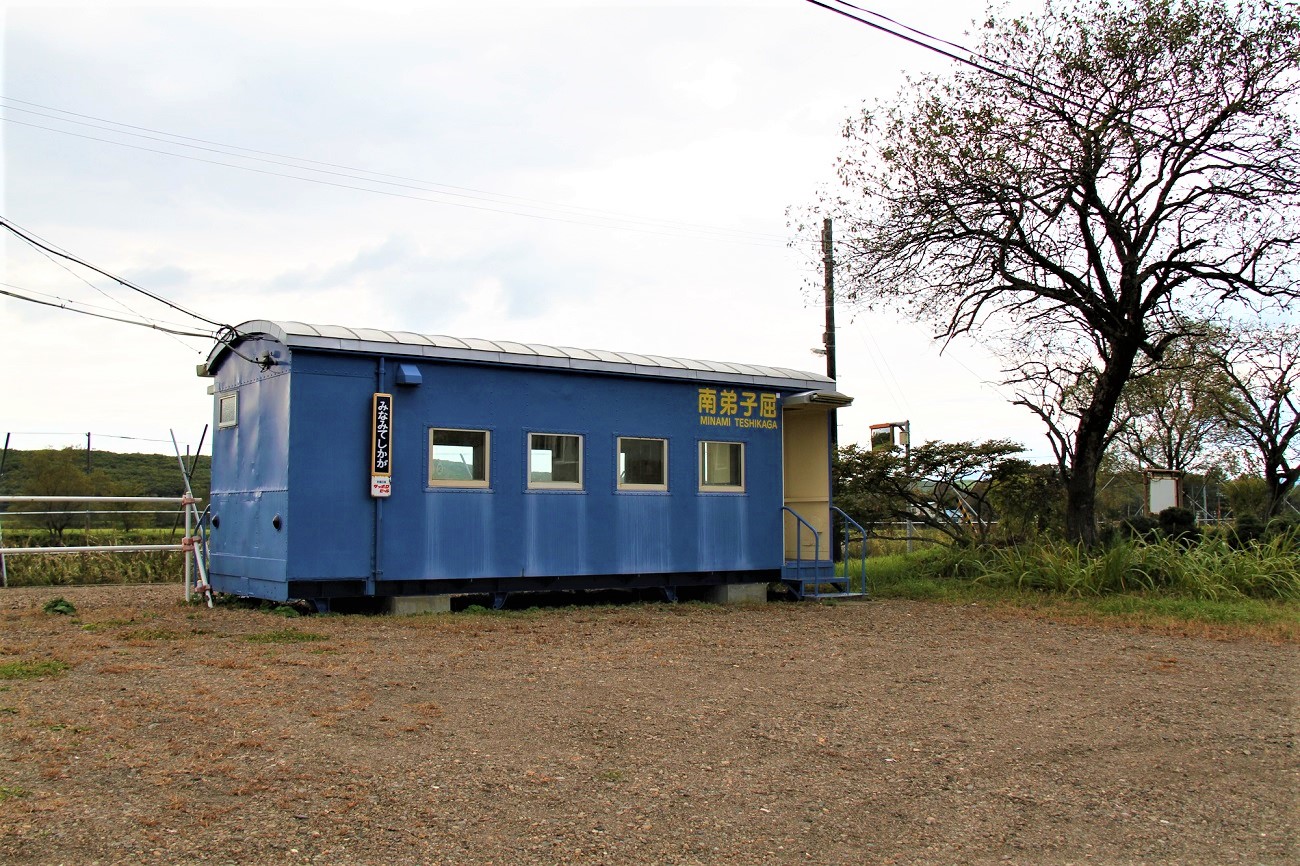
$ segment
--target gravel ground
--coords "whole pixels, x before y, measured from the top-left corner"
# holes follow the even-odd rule
[[[1294,745],[1300,650],[1251,641],[1226,642],[1052,623],[988,610],[891,601],[725,608],[696,605],[645,605],[546,610],[528,615],[342,616],[291,619],[247,609],[186,607],[176,586],[12,589],[0,593],[0,664],[58,659],[70,667],[57,676],[0,680],[0,862],[7,864],[225,863],[436,864],[837,864],[1296,863],[1300,782]],[[56,594],[77,605],[75,618],[40,612]]]

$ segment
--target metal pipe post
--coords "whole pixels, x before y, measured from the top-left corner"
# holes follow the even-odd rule
[[[193,574],[191,557],[185,555],[184,560],[184,596],[187,603],[191,602],[191,596],[192,578]],[[185,534],[186,538],[191,537],[192,531],[191,509],[187,506],[183,506],[185,514]]]

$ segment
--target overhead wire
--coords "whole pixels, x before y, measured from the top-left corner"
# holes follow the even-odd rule
[[[721,237],[701,238],[699,232],[657,230],[629,225],[620,225],[585,219],[573,219],[442,199],[432,198],[279,172],[141,146],[21,121],[7,117],[0,117],[4,122],[46,130],[65,135],[182,159],[242,170],[249,172],[292,179],[322,185],[399,198],[487,212],[507,214],[554,222],[600,228],[606,228],[674,238],[688,238],[763,247],[784,247],[784,242],[779,243]]]
[[[922,48],[1001,79],[1009,83],[1058,101],[1071,108],[1090,114],[1096,109],[1096,104],[1089,104],[1058,88],[1054,83],[1042,81],[1041,77],[1006,62],[994,59],[961,45],[898,22],[889,17],[844,0],[829,0],[845,8],[838,8],[820,0],[804,0],[809,3]],[[1127,127],[1167,142],[1176,142],[1170,134],[1133,121],[1126,121]],[[920,37],[916,38],[892,29],[882,24],[854,15],[849,8],[894,24]],[[951,46],[966,55],[954,53],[945,49],[941,45]],[[972,58],[980,58],[988,63],[981,63]]]
[[[72,305],[89,310],[105,313],[117,313],[114,309],[107,307],[73,299],[5,282],[0,282],[0,286],[6,286],[15,290],[20,290],[38,298],[44,298],[62,304]],[[189,326],[179,323],[146,316],[128,309],[139,321],[154,323],[173,329],[182,331],[187,330]],[[205,331],[198,334],[208,339],[212,339],[212,332]],[[188,349],[193,347],[186,344],[180,343]]]
[[[0,295],[41,305],[51,307],[111,321],[148,328],[172,335],[198,337],[212,339],[214,334],[166,327],[153,322],[125,318],[78,308],[75,301],[59,298],[54,301],[48,301],[0,288]],[[17,289],[24,292],[31,291],[24,288],[6,283],[0,283],[9,289]]]
[[[87,432],[95,438],[106,438],[139,441],[169,443],[173,440],[167,439],[102,433],[94,431],[71,432],[63,431],[16,431],[10,431],[13,435],[24,436],[52,436],[86,438]]]
[[[138,318],[146,321],[159,322],[156,318],[145,315],[132,307],[119,298],[111,295],[102,288],[79,274],[41,247],[32,243],[26,238],[20,238],[39,254],[55,265],[120,307]],[[170,335],[176,342],[188,349],[194,348],[182,342],[178,336]],[[93,307],[93,305],[83,304],[83,306]]]
[[[522,205],[511,207],[507,203],[471,195],[361,177],[355,175],[260,159],[287,168],[342,177],[370,184],[381,184],[426,192],[437,198],[289,173],[160,149],[44,125],[4,116],[0,120],[8,123],[155,154],[255,173],[380,195],[487,212],[506,214],[554,222],[661,236],[765,247],[783,247],[786,241],[779,236],[763,233],[741,234],[742,230],[708,227],[661,225],[648,218],[603,216],[599,214],[573,213],[565,217],[546,212],[547,206],[554,211],[558,206]],[[224,152],[216,152],[237,159],[258,159]],[[466,198],[472,201],[448,200],[445,196]],[[532,208],[536,213],[518,209],[520,207]]]
[[[732,228],[692,222],[634,215],[616,211],[560,203],[382,172],[302,157],[251,148],[134,125],[7,96],[0,96],[0,101],[32,106],[59,114],[110,124],[105,127],[9,106],[5,107],[68,123],[76,123],[98,129],[188,147],[305,170],[318,171],[307,166],[316,165],[343,171],[326,173],[354,177],[359,174],[405,182],[392,185],[401,186],[416,184],[415,188],[433,192],[452,190],[448,195],[463,194],[467,197],[502,203],[514,201],[531,207],[564,211],[629,222],[648,224],[671,228],[698,230],[782,241],[785,236],[775,233]],[[244,157],[229,151],[238,151],[294,161],[288,164],[255,157]],[[212,147],[197,147],[183,142],[196,142]],[[154,134],[148,135],[121,131],[124,129]],[[436,186],[440,190],[427,190]]]
[[[6,218],[0,216],[0,226],[35,247],[39,248],[80,265],[141,294],[155,301],[195,319],[219,328],[224,326],[220,323],[187,309],[157,294],[136,285],[130,281],[103,270],[65,251],[49,245],[28,234]]]
[[[857,5],[846,0],[832,0],[838,4],[861,12],[899,27],[924,39],[951,47],[970,55],[995,64],[1000,62],[958,43],[937,36],[909,25],[882,13]]]
[[[94,265],[20,227],[7,218],[0,216],[0,226],[34,247],[48,252],[82,266],[191,318],[214,327],[216,332],[182,332],[177,329],[157,325],[147,320],[143,321],[92,313],[64,305],[21,296],[10,292],[0,292],[4,295],[46,306],[64,309],[108,320],[150,328],[154,330],[179,336],[191,336],[212,339],[224,345],[233,354],[252,363],[262,363],[238,351],[234,346],[234,342],[243,335],[233,326],[214,321]],[[10,287],[26,291],[22,287]]]
[[[886,355],[880,350],[879,345],[869,328],[864,322],[863,328],[867,335],[859,333],[858,336],[875,368],[880,381],[884,384],[885,388],[900,410],[911,411],[911,406],[895,375]]]

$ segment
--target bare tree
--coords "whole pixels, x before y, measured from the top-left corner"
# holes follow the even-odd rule
[[[839,223],[841,278],[849,299],[867,307],[884,306],[937,326],[939,339],[976,335],[1002,352],[1019,402],[1046,421],[1066,490],[1066,529],[1070,538],[1095,542],[1096,470],[1112,436],[1120,398],[1134,373],[1162,356],[1193,327],[1246,304],[1280,303],[1299,294],[1295,272],[1300,161],[1292,120],[1300,61],[1300,18],[1293,3],[1274,0],[1227,5],[1217,0],[1050,0],[1040,15],[1007,19],[991,13],[982,28],[981,68],[916,80],[895,101],[866,109],[846,125],[847,148],[838,165],[843,190],[819,207]]]
[[[1261,467],[1268,494],[1266,516],[1276,515],[1300,479],[1300,413],[1296,410],[1300,400],[1295,391],[1300,374],[1300,328],[1280,326],[1271,328],[1250,328],[1231,331],[1213,346],[1210,354],[1215,366],[1213,387],[1208,390],[1215,402],[1218,413],[1238,444],[1248,450]]]

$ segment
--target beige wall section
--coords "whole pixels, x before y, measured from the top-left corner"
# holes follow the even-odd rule
[[[785,559],[796,559],[796,541],[802,544],[802,559],[813,559],[816,552],[822,559],[830,559],[830,527],[828,419],[829,413],[820,409],[790,409],[783,413],[783,444],[784,504],[799,514],[821,534],[821,550],[816,551],[814,536],[804,527],[800,539],[795,532],[799,522],[783,511],[785,547]]]

